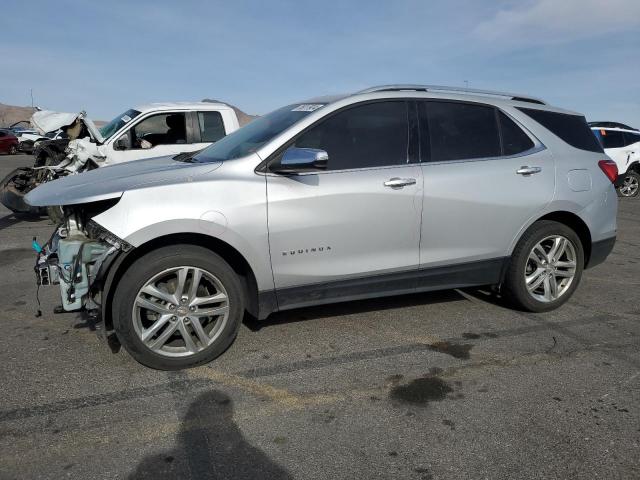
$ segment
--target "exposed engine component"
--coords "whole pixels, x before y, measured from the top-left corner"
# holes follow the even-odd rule
[[[62,307],[65,311],[92,310],[99,306],[94,297],[100,289],[93,291],[92,287],[104,274],[103,268],[114,259],[117,253],[129,251],[132,247],[91,220],[87,220],[74,212],[65,211],[66,217],[64,224],[58,227],[47,243],[41,247],[34,239],[33,247],[38,254],[35,268],[38,285],[60,285]],[[97,203],[103,205],[102,201]]]

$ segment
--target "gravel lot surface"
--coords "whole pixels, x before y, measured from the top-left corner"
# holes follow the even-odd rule
[[[121,478],[325,479],[393,479],[640,478],[640,285],[640,198],[620,203],[618,243],[606,263],[586,272],[574,298],[559,311],[537,315],[510,311],[479,290],[447,291],[303,309],[272,315],[266,322],[244,324],[234,345],[213,364],[188,371],[167,373],[147,369],[99,339],[92,321],[73,313],[54,315],[51,309],[60,302],[57,286],[40,290],[43,316],[36,319],[34,255],[30,248],[31,238],[47,239],[53,228],[46,219],[21,220],[0,206],[0,358],[0,479],[54,478],[103,479]],[[0,156],[0,178],[18,165],[29,165],[30,156]]]

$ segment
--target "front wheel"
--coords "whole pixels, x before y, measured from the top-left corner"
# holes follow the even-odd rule
[[[513,252],[503,286],[506,299],[522,310],[534,312],[545,312],[559,307],[569,299],[579,284],[584,265],[584,252],[582,244],[575,231],[563,224],[553,221],[542,220],[535,223],[524,233]]]
[[[635,197],[639,195],[640,189],[640,174],[634,171],[630,170],[623,174],[622,173],[623,179],[622,183],[617,189],[618,195],[621,197]]]
[[[222,258],[207,249],[191,245],[174,245],[153,251],[143,256],[132,264],[122,277],[116,289],[112,304],[114,327],[118,338],[127,351],[139,362],[149,367],[162,370],[175,370],[193,367],[210,362],[224,352],[236,337],[244,312],[244,296],[239,277]]]

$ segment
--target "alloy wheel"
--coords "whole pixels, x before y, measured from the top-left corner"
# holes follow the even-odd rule
[[[229,297],[222,283],[215,275],[201,268],[190,266],[181,266],[165,270],[155,275],[145,283],[136,296],[132,312],[135,332],[144,345],[152,351],[160,355],[172,357],[181,357],[193,355],[207,348],[219,337],[229,318]]]
[[[625,197],[631,197],[637,194],[640,187],[638,179],[635,175],[628,175],[624,177],[623,184],[619,188],[621,195]]]
[[[577,264],[576,249],[572,242],[564,236],[558,235],[552,235],[543,239],[535,245],[529,254],[525,268],[524,277],[527,290],[532,297],[540,302],[549,303],[558,299],[568,291],[575,277]]]

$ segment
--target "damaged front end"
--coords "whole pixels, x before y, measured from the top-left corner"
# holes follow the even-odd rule
[[[86,205],[76,205],[64,207],[65,220],[55,231],[47,243],[41,246],[34,240],[33,247],[38,254],[35,268],[38,285],[59,285],[62,304],[56,311],[82,311],[97,312],[100,307],[103,282],[110,268],[118,256],[129,251],[134,247],[106,230],[91,218],[114,205],[118,200],[107,200]]]
[[[68,135],[69,142],[65,150],[65,156],[61,158],[52,158],[45,164],[39,164],[37,159],[32,167],[20,167],[10,173],[0,183],[0,202],[15,213],[44,214],[45,210],[32,208],[24,201],[24,197],[31,191],[39,185],[70,174],[75,174],[98,167],[100,162],[105,158],[102,143],[104,139],[92,121],[86,117],[85,112],[73,113],[64,113],[45,111],[37,111],[31,118],[32,125],[42,134],[61,129]]]

